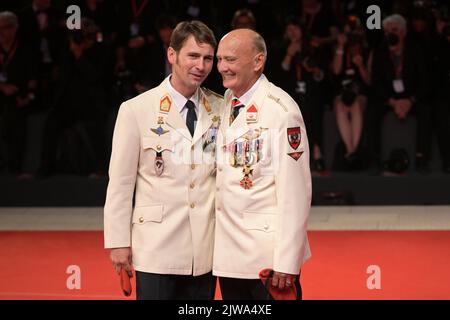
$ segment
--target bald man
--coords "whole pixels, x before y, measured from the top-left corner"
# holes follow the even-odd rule
[[[301,267],[311,255],[307,237],[307,220],[310,212],[311,194],[311,178],[309,164],[309,150],[305,126],[299,107],[288,94],[268,81],[263,72],[267,56],[265,41],[259,34],[249,29],[237,29],[224,36],[217,47],[218,69],[222,76],[224,86],[228,89],[225,94],[225,107],[217,140],[217,161],[216,226],[213,268],[213,274],[219,276],[223,299],[272,299],[259,279],[259,271],[267,268],[275,270],[270,285],[283,290],[288,287],[297,286],[297,299],[301,299],[299,276]]]

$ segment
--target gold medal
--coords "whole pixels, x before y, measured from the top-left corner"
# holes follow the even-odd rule
[[[229,162],[232,167],[235,167],[236,165],[236,156],[234,152],[233,153],[229,153]]]
[[[240,183],[241,187],[242,187],[247,190],[251,188],[253,185],[253,183],[251,179],[250,178],[252,174],[253,170],[250,166],[246,165],[245,165],[243,169],[244,176],[241,180]]]
[[[217,116],[217,115],[212,118],[212,119],[214,127],[218,128],[220,126],[220,122],[221,120],[220,116]]]
[[[253,184],[249,177],[245,176],[244,177],[240,182],[240,185],[245,189],[247,190],[251,188]]]

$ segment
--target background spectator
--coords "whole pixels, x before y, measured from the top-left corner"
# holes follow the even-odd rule
[[[332,64],[332,69],[335,79],[336,96],[334,100],[334,110],[336,114],[336,119],[340,135],[345,147],[344,161],[345,165],[343,169],[355,169],[359,167],[361,162],[360,145],[363,128],[363,115],[367,100],[368,87],[370,84],[370,76],[368,68],[369,54],[364,31],[361,22],[357,16],[349,16],[346,23],[343,28],[343,32],[338,35],[336,48]]]
[[[26,46],[24,42],[18,38],[18,29],[19,25],[17,16],[13,13],[8,11],[0,12],[0,111],[2,120],[0,123],[0,132],[4,135],[7,147],[7,165],[10,172],[17,175],[20,178],[29,178],[31,173],[23,172],[24,155],[26,146],[27,120],[31,110],[34,106],[37,86],[36,75],[36,67],[30,51]]]
[[[83,152],[72,153],[72,158],[76,164],[71,167],[74,172],[95,176],[105,172],[105,164],[104,127],[106,94],[105,77],[108,64],[107,53],[101,43],[95,42],[98,29],[92,21],[83,18],[81,30],[75,30],[69,34],[69,47],[62,59],[61,70],[53,107],[48,117],[44,133],[42,163],[40,174],[45,175],[53,174],[58,170],[57,163],[57,151],[62,148],[69,151],[73,148],[80,148],[76,141],[82,145]],[[72,140],[72,145],[65,145],[60,138],[66,133],[79,139]],[[87,156],[84,165],[79,165],[79,160],[73,158]]]
[[[380,125],[384,115],[388,112],[393,112],[400,121],[413,113],[417,119],[416,146],[416,169],[425,170],[429,159],[431,142],[431,131],[430,124],[431,110],[430,105],[426,100],[429,90],[429,85],[425,59],[421,48],[407,38],[407,27],[406,20],[401,16],[396,14],[383,19],[383,27],[386,38],[384,43],[375,50],[373,57],[373,86],[375,95],[369,110],[369,146],[373,148],[374,154],[379,156],[380,144]]]
[[[293,17],[287,20],[284,36],[284,40],[274,57],[272,62],[277,64],[271,68],[278,71],[274,78],[277,84],[284,88],[296,101],[300,108],[303,116],[307,125],[308,140],[310,144],[311,152],[312,170],[322,172],[326,169],[322,156],[322,143],[323,117],[325,102],[323,93],[326,89],[325,79],[326,75],[328,61],[318,48],[318,43],[313,40],[305,34],[299,21]]]
[[[436,81],[433,81],[437,84],[434,99],[436,108],[435,109],[435,117],[439,147],[442,157],[442,161],[443,171],[450,174],[450,90],[450,23],[447,22],[440,28],[437,48],[436,53],[436,73],[433,73]]]
[[[26,168],[37,161],[31,156],[39,152],[42,134],[44,167],[56,169],[59,162],[66,172],[78,173],[101,172],[105,162],[104,139],[108,150],[118,107],[121,103],[158,84],[171,70],[167,67],[165,51],[175,22],[184,19],[201,19],[208,23],[219,39],[233,27],[251,27],[264,36],[268,45],[268,61],[264,72],[297,100],[305,119],[310,141],[312,170],[323,172],[325,151],[335,142],[331,140],[327,110],[333,106],[336,112],[339,131],[343,141],[336,150],[342,150],[342,157],[353,163],[354,155],[365,156],[364,147],[368,148],[376,161],[381,164],[381,146],[380,135],[383,117],[389,112],[396,114],[399,122],[413,115],[417,118],[417,168],[422,172],[429,166],[432,132],[436,129],[444,172],[449,170],[448,138],[450,127],[448,120],[448,40],[445,34],[448,23],[448,0],[409,1],[367,0],[303,0],[297,1],[283,0],[273,1],[251,0],[222,1],[188,0],[126,0],[118,1],[96,0],[5,0],[0,2],[0,9],[15,12],[19,18],[17,33],[18,50],[9,67],[17,71],[7,72],[10,80],[15,73],[20,75],[20,94],[33,97],[24,109],[10,108],[15,99],[0,92],[0,107],[3,139],[0,143],[0,168],[9,158],[8,169],[19,174],[25,169],[16,166],[25,160]],[[80,6],[82,17],[91,19],[98,28],[89,45],[74,45],[87,32],[68,35],[66,7],[73,4]],[[382,31],[365,29],[368,5],[379,5],[383,17],[401,12],[408,21],[386,23]],[[351,106],[342,104],[343,82],[358,83],[358,94]],[[357,45],[347,20],[348,16],[359,17],[365,34],[361,45]],[[223,92],[221,78],[215,67],[203,85],[219,93]],[[24,140],[27,126],[40,131],[46,115],[49,119],[44,133],[37,131],[26,151]],[[13,68],[15,59],[28,61]],[[293,22],[286,28],[286,19],[294,15]],[[339,26],[346,24],[346,30],[339,36]],[[374,70],[371,79],[367,77],[369,66]],[[398,36],[398,44],[387,44]],[[361,167],[361,161],[354,161],[355,167]],[[399,90],[400,78],[404,90]],[[349,77],[352,69],[356,74]],[[365,121],[360,120],[365,112]]]

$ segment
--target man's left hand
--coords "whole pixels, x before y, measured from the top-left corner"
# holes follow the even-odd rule
[[[282,290],[287,287],[290,287],[294,285],[294,281],[296,280],[297,275],[283,273],[275,271],[274,272],[272,280],[272,286],[277,287]]]

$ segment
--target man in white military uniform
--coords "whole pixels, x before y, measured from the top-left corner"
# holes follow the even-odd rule
[[[131,273],[132,264],[136,271],[137,299],[213,299],[215,291],[215,279],[212,275],[213,236],[214,230],[215,162],[215,146],[223,98],[200,86],[212,69],[216,41],[211,30],[199,21],[179,23],[173,33],[167,53],[168,60],[172,66],[172,74],[157,87],[123,103],[119,111],[115,128],[109,174],[110,178],[104,211],[104,232],[105,248],[111,248],[111,259],[117,272],[123,268]],[[135,196],[133,205],[133,191]]]
[[[229,33],[220,41],[217,54],[219,71],[223,79],[223,84],[227,89],[225,96],[225,107],[217,140],[217,162],[216,225],[213,274],[219,276],[223,299],[269,299],[266,289],[258,279],[260,270],[268,268],[275,270],[271,284],[281,290],[295,285],[300,299],[301,291],[299,280],[300,267],[311,256],[307,236],[307,220],[310,212],[311,194],[311,178],[309,164],[309,151],[305,125],[298,106],[288,94],[268,81],[262,73],[266,59],[266,47],[263,38],[253,30],[239,29]]]

